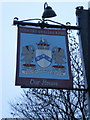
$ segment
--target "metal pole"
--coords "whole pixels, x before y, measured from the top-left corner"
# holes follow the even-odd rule
[[[90,69],[90,62],[89,64],[90,58],[90,41],[89,43],[90,39],[90,8],[88,11],[88,25],[89,23],[88,28],[88,45],[89,49],[88,50],[88,56],[89,54],[88,58],[89,56],[88,64],[89,62],[88,67],[89,67],[88,70],[88,77],[89,77],[88,81],[89,93],[89,113],[90,111],[90,73],[89,75]]]
[[[85,80],[86,86],[87,88],[88,86],[88,98],[89,112],[90,114],[90,72],[89,74],[90,70],[90,42],[89,44],[90,36],[90,10],[84,10],[83,7],[77,7],[76,10],[76,14],[78,19],[78,23],[81,29],[80,30],[80,36],[82,48],[83,59],[84,63],[83,62],[84,65],[86,77],[86,82]]]

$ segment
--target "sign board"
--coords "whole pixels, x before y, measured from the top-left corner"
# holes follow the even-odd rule
[[[67,35],[66,30],[56,29],[44,29],[28,27],[23,27],[19,26],[18,29],[18,33],[17,52],[17,63],[16,76],[16,80],[15,84],[19,86],[25,87],[48,88],[72,88],[72,81],[70,63],[70,59],[69,52]]]

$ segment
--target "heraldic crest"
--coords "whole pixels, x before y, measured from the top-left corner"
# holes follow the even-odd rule
[[[29,45],[22,47],[22,54],[21,52],[22,60],[20,60],[24,63],[21,65],[25,68],[30,69],[35,69],[36,67],[37,66],[38,66],[43,69],[44,68],[48,68],[50,66],[55,69],[60,70],[65,70],[65,66],[66,62],[65,60],[66,58],[64,49],[57,46],[54,47],[50,49],[50,44],[48,44],[47,40],[43,38],[40,39],[42,40],[38,41],[40,42],[35,44],[37,44],[37,48],[34,47],[34,45]]]

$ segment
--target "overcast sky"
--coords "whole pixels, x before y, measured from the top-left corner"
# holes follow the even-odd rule
[[[16,87],[15,84],[16,65],[16,57],[17,39],[17,27],[15,26],[13,26],[13,21],[14,17],[18,17],[19,19],[20,20],[32,18],[41,18],[44,8],[44,3],[47,1],[41,0],[43,1],[36,2],[35,0],[26,2],[28,0],[21,2],[11,2],[3,0],[3,2],[0,2],[0,18],[1,22],[0,25],[2,29],[0,29],[1,36],[0,37],[1,42],[0,49],[1,57],[0,61],[2,68],[1,66],[0,77],[0,94],[2,99],[0,99],[0,107],[2,110],[0,109],[0,118],[5,118],[12,117],[10,114],[10,107],[8,103],[11,101],[12,101],[19,97],[22,90],[20,87]],[[76,9],[74,9],[78,6],[84,6],[84,9],[88,9],[88,1],[86,0],[85,1],[81,0],[75,0],[76,2],[66,0],[62,2],[59,2],[63,0],[61,0],[57,1],[53,0],[55,2],[51,2],[50,0],[47,0],[48,4],[49,5],[53,8],[57,15],[55,18],[51,18],[51,20],[57,21],[63,24],[66,24],[66,22],[71,22],[72,25],[76,25],[76,17],[75,13]]]

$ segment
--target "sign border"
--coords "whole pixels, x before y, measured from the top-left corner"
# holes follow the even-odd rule
[[[68,43],[67,31],[66,34],[65,36],[65,32],[67,30],[63,30],[59,29],[61,30],[53,29],[43,29],[37,28],[27,27],[18,26],[18,30],[17,43],[17,56],[16,71],[16,77],[15,84],[16,86],[20,86],[26,88],[53,88],[68,89],[72,89],[73,87],[73,81],[71,72],[70,61],[70,57]],[[19,77],[19,69],[20,53],[20,33],[30,33],[30,28],[34,31],[35,29],[36,31],[35,33],[33,32],[33,34],[44,34],[48,35],[46,34],[49,33],[50,36],[50,33],[48,32],[53,31],[54,31],[53,33],[54,35],[55,30],[57,31],[57,35],[61,36],[60,35],[60,30],[63,37],[63,34],[65,37],[66,35],[66,44],[68,59],[68,63],[69,75],[70,79],[69,80],[55,79],[39,78],[31,78]],[[41,29],[43,31],[40,33]],[[46,30],[47,32],[45,32]],[[59,34],[58,32],[59,30]]]

